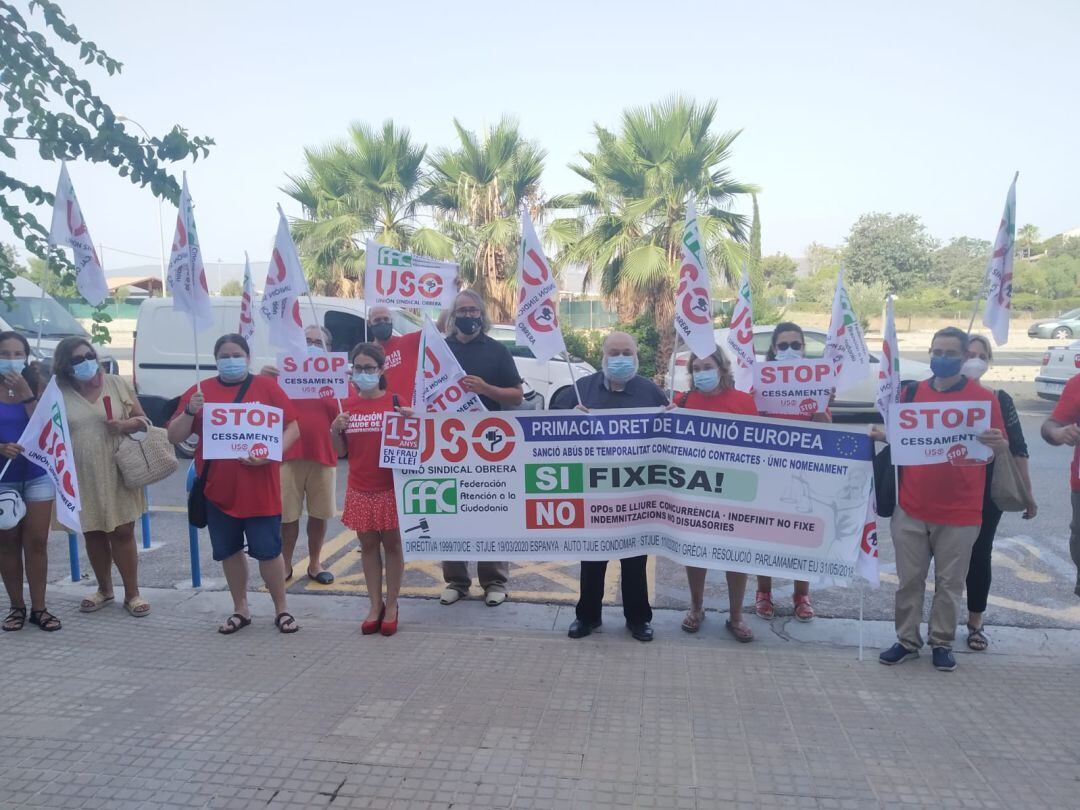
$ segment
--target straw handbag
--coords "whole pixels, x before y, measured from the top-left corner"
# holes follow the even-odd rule
[[[135,489],[163,480],[177,470],[179,463],[165,429],[148,425],[147,430],[138,437],[130,435],[123,437],[114,455],[114,459],[121,473],[125,486]]]

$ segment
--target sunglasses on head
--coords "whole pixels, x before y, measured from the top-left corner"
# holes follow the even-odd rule
[[[793,341],[791,342],[781,342],[776,344],[776,348],[782,351],[790,349],[795,350],[801,350],[804,344],[800,341]]]

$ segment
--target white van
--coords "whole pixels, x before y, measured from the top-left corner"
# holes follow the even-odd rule
[[[175,411],[181,394],[194,383],[196,370],[192,329],[186,315],[173,311],[171,298],[148,299],[140,306],[134,342],[133,373],[135,387],[144,410],[155,423],[162,426]],[[314,311],[306,299],[301,302],[300,313],[305,326],[317,323],[331,332],[331,351],[347,351],[365,339],[366,308],[364,300],[313,296]],[[222,334],[238,331],[241,300],[239,296],[211,297],[214,325],[199,334],[199,375],[202,380],[217,374],[212,356],[213,342]],[[524,408],[543,407],[555,392],[572,383],[566,362],[551,361],[549,374],[538,376],[531,367],[538,362],[530,358],[514,358],[523,377],[530,389]],[[256,315],[256,326],[252,349],[252,368],[257,369],[276,362],[277,350],[268,344],[266,324]],[[413,314],[394,310],[393,319],[395,333],[404,334],[418,330],[422,326]],[[594,372],[588,363],[576,363],[573,374],[578,378]]]
[[[23,335],[30,344],[32,356],[50,369],[55,348],[63,338],[74,336],[90,339],[89,333],[62,305],[51,296],[43,293],[42,288],[30,280],[20,276],[12,279],[13,297],[10,308],[0,301],[0,331],[14,331]],[[118,365],[115,359],[99,347],[99,362],[106,372],[118,374]],[[41,333],[40,343],[38,337],[39,328]]]

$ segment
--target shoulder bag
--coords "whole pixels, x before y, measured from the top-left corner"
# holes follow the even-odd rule
[[[144,417],[139,417],[146,423],[146,429],[137,433],[121,436],[114,458],[125,486],[130,489],[137,489],[164,479],[177,470],[178,464],[173,446],[168,440],[167,431],[161,428],[155,427]],[[114,419],[111,398],[106,394],[103,398],[103,404],[108,421]],[[129,418],[129,412],[126,405],[124,409],[125,418]]]
[[[188,501],[187,506],[189,523],[197,528],[205,528],[207,524],[207,501],[205,493],[205,488],[212,460],[204,460],[202,472],[194,479],[191,489],[188,494]],[[232,403],[238,403],[242,401],[254,377],[250,373],[247,378],[241,385],[237,395]]]
[[[1009,449],[995,454],[992,466],[988,468],[987,474],[991,476],[990,489],[990,496],[995,505],[1004,512],[1018,512],[1026,510],[1027,506],[1026,490],[1020,475],[1017,462]]]

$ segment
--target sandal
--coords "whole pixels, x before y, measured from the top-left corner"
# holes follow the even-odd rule
[[[686,614],[682,622],[681,627],[685,632],[692,633],[698,632],[705,617],[705,613],[704,609],[698,610],[691,608]]]
[[[815,618],[815,614],[809,594],[800,595],[796,594],[793,598],[794,606],[794,615],[797,620],[801,622],[810,622]]]
[[[282,634],[291,634],[296,632],[300,629],[293,616],[287,612],[281,612],[275,619],[275,625]]]
[[[986,650],[989,645],[989,638],[983,626],[977,628],[968,624],[967,628],[969,632],[967,639],[967,645],[971,650],[980,652]]]
[[[87,613],[95,612],[103,608],[116,599],[112,593],[107,595],[99,590],[92,595],[92,596],[82,600],[79,608],[80,612]]]
[[[25,626],[27,611],[25,606],[21,607],[11,606],[9,612],[3,621],[2,626],[2,630],[6,632],[12,632],[21,630]]]
[[[252,624],[251,618],[239,613],[234,613],[226,619],[224,623],[218,629],[219,633],[225,635],[231,635]]]
[[[143,617],[149,614],[151,608],[149,602],[139,595],[130,600],[125,600],[124,607],[131,616],[135,617]]]
[[[752,631],[742,622],[735,624],[729,620],[725,620],[725,627],[738,642],[743,643],[748,643],[753,641],[754,636]]]
[[[39,611],[31,611],[29,615],[29,623],[39,626],[41,630],[48,632],[52,632],[60,630],[62,626],[60,620],[46,609]]]
[[[761,618],[768,620],[774,618],[775,612],[771,592],[756,591],[755,612]]]

